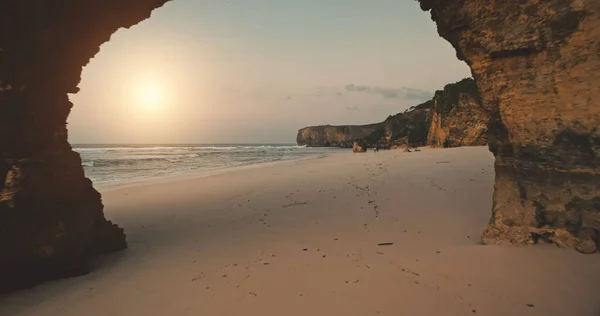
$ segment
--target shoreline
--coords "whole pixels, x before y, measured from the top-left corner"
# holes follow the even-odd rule
[[[486,147],[465,147],[405,153],[397,150],[332,156],[242,169],[201,178],[180,177],[169,182],[160,181],[102,191],[106,217],[126,230],[129,249],[99,259],[92,274],[45,283],[30,289],[0,296],[0,315],[44,316],[49,315],[147,315],[303,315],[471,315],[596,315],[600,309],[597,295],[600,291],[600,256],[581,254],[572,249],[562,249],[552,245],[518,246],[480,245],[479,237],[490,218],[494,180],[493,157]]]
[[[193,169],[182,171],[176,171],[168,174],[157,176],[151,176],[142,178],[94,183],[94,187],[101,193],[124,188],[141,186],[161,183],[164,184],[172,182],[176,182],[182,180],[189,180],[207,178],[225,173],[272,166],[282,164],[292,164],[296,162],[307,161],[327,158],[331,156],[346,155],[374,154],[369,150],[365,153],[353,153],[351,148],[334,148],[336,152],[316,154],[312,156],[278,160],[274,161],[258,162],[249,163],[231,167],[226,167],[209,170],[203,170]],[[439,150],[443,148],[432,148],[427,145],[422,147],[417,147],[420,151]],[[392,152],[396,151],[400,152],[400,149],[385,149],[376,154],[384,153],[388,151]],[[326,147],[306,147],[309,148],[328,148]]]
[[[312,156],[287,159],[283,159],[271,161],[246,163],[231,167],[223,167],[209,170],[189,169],[191,170],[178,171],[158,176],[150,176],[142,178],[110,181],[94,183],[94,187],[101,193],[124,188],[141,186],[160,183],[165,184],[182,180],[190,180],[206,178],[220,174],[242,170],[266,167],[276,165],[316,159],[322,159],[332,155],[345,155],[353,152],[349,152],[327,153],[316,154]]]

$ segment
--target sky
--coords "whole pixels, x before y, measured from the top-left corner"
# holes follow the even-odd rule
[[[429,13],[421,11],[417,2],[412,0],[175,0],[154,11],[151,18],[131,28],[118,30],[83,70],[79,93],[70,96],[74,107],[68,120],[69,138],[72,143],[120,144],[209,143],[294,143],[298,129],[312,125],[364,124],[382,121],[387,117],[430,99],[435,91],[445,85],[470,76],[470,69],[462,62],[457,60],[454,48],[437,34],[435,23],[430,20]]]

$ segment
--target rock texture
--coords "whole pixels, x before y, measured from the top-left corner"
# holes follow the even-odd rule
[[[0,224],[0,291],[32,285],[42,280],[82,274],[88,272],[87,260],[90,255],[126,248],[124,231],[105,219],[100,195],[84,175],[79,155],[72,151],[67,139],[66,120],[72,106],[66,93],[76,93],[82,69],[99,50],[100,45],[109,40],[111,34],[121,27],[128,27],[148,17],[153,9],[164,4],[165,0],[42,1],[32,0],[2,0],[0,4]]]
[[[310,147],[334,147],[351,148],[356,139],[363,139],[374,133],[376,133],[384,127],[381,123],[376,123],[378,124],[337,126],[326,125],[306,127],[299,130],[297,136],[297,143],[300,145],[306,145]]]
[[[299,130],[297,137],[297,144],[315,147],[351,147],[354,139],[364,139],[370,148],[379,145],[384,147],[421,146],[428,144],[449,147],[481,145],[487,145],[487,126],[489,122],[489,112],[482,107],[479,93],[473,79],[467,78],[457,83],[448,85],[442,90],[436,91],[434,99],[413,107],[404,112],[389,117],[381,123],[365,125],[329,126],[331,125],[307,127]]]
[[[432,121],[427,138],[427,143],[434,147],[487,146],[487,129],[490,119],[490,113],[484,109],[481,103],[481,98],[474,80],[471,78],[466,78],[456,83],[445,86],[443,90],[437,91],[433,99],[434,104],[433,109]]]
[[[426,143],[427,139],[427,135],[431,121],[432,101],[428,101],[407,111],[389,117],[384,121],[379,123],[366,125],[357,125],[335,126],[327,125],[306,127],[299,130],[297,136],[297,143],[300,145],[306,145],[310,147],[334,147],[351,148],[356,139],[361,139],[365,141],[368,147],[373,147],[379,145],[384,147],[409,143],[413,144],[422,145]]]
[[[366,140],[385,146],[398,146],[402,145],[415,146],[421,146],[426,144],[429,127],[431,123],[433,102],[431,100],[413,107],[404,112],[388,117],[384,122],[384,133],[377,135],[371,135]]]
[[[354,153],[362,153],[367,152],[367,143],[362,139],[358,139],[353,142],[353,144],[352,149]]]
[[[480,91],[484,108],[490,112],[489,146],[495,157],[496,180],[491,220],[481,239],[486,243],[509,243],[525,244],[545,241],[572,247],[586,253],[596,252],[600,247],[600,109],[598,102],[600,92],[600,0],[497,1],[419,0],[422,8],[431,12],[431,17],[437,24],[439,34],[451,43],[457,52],[457,57],[469,64]]]

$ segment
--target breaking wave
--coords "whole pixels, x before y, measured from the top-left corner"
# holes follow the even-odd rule
[[[89,178],[98,183],[120,181],[150,177],[192,170],[208,171],[245,165],[283,160],[291,160],[314,156],[321,156],[335,149],[325,148],[308,148],[304,146],[272,144],[252,144],[230,145],[224,145],[74,145],[74,150],[81,154],[84,170]]]

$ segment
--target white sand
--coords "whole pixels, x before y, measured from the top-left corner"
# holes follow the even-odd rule
[[[493,158],[485,147],[403,153],[396,151],[361,154],[342,154],[320,159],[283,163],[234,171],[203,178],[184,177],[134,186],[102,189],[108,217],[126,229],[131,249],[102,259],[94,273],[82,277],[51,282],[0,298],[0,315],[262,315],[396,315],[471,315],[475,312],[479,315],[600,315],[600,255],[586,255],[549,245],[527,247],[479,245],[479,236],[490,216],[493,181]],[[377,246],[383,242],[394,242],[392,246]]]

